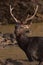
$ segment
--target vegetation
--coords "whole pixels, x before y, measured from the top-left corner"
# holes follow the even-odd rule
[[[35,18],[36,22],[39,21],[37,22],[42,21],[43,21],[43,0],[5,0],[7,1],[3,0],[0,0],[0,24],[8,24],[12,23],[10,24],[14,23],[14,21],[10,14],[9,8],[10,10],[9,6],[12,5],[13,8],[14,6],[14,11],[13,12],[16,18],[20,20],[24,20],[26,17],[29,12],[31,15],[34,13],[34,8],[36,5],[37,3],[39,6],[39,10],[38,11],[39,15],[38,13],[37,16]],[[40,18],[39,14],[42,15]]]

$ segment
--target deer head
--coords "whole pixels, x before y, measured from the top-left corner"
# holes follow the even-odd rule
[[[26,25],[26,23],[33,19],[35,16],[38,10],[38,4],[36,7],[35,11],[33,15],[29,17],[29,13],[27,16],[25,20],[21,23],[21,21],[16,18],[13,14],[12,12],[14,8],[11,7],[11,4],[10,7],[10,13],[14,20],[15,20],[16,23],[15,26],[16,24],[15,28],[16,34],[22,34],[27,31],[29,31],[30,26],[31,28],[32,22],[30,22],[30,25]]]

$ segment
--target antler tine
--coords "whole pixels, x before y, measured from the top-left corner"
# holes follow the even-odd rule
[[[20,23],[20,21],[15,18],[17,17],[14,17],[13,13],[12,15],[12,10],[15,8],[11,8],[11,4],[10,7],[10,13],[14,20],[18,23]]]
[[[34,14],[29,18],[28,19],[29,13],[27,17],[28,18],[26,18],[24,23],[27,23],[27,21],[32,20],[35,16],[38,10],[38,6],[37,4]]]
[[[11,8],[11,4],[10,7],[10,12],[15,8]]]

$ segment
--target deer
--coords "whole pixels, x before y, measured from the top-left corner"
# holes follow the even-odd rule
[[[35,60],[40,62],[39,63],[38,65],[40,65],[43,60],[43,37],[33,36],[34,37],[29,37],[24,34],[28,32],[29,32],[29,28],[31,27],[32,23],[31,21],[30,24],[31,25],[25,24],[31,20],[33,20],[38,10],[38,4],[36,7],[33,15],[29,17],[29,13],[27,16],[25,20],[21,23],[21,21],[16,18],[13,14],[14,13],[12,13],[14,8],[11,7],[11,4],[10,6],[10,13],[13,19],[14,19],[15,25],[15,29],[14,33],[16,37],[17,43],[22,50],[23,50],[27,57],[30,62]]]

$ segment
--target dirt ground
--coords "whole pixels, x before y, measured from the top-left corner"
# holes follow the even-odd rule
[[[35,61],[33,62],[29,62],[24,52],[17,46],[12,46],[14,47],[8,47],[1,49],[0,50],[0,60],[12,59],[10,60],[14,61],[14,65],[38,65],[39,62]],[[8,63],[8,65],[9,65],[9,64]],[[11,65],[12,65],[12,64],[11,63]],[[42,63],[42,65],[43,65],[43,64]]]

